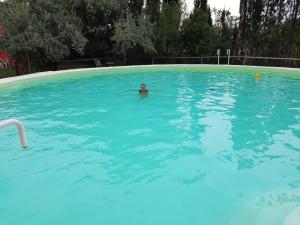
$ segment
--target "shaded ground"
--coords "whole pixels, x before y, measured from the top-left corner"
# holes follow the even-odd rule
[[[0,79],[3,78],[9,77],[16,76],[16,71],[15,70],[11,70],[11,71],[6,70],[4,71],[0,71]]]

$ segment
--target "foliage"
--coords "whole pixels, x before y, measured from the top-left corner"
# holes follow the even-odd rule
[[[128,7],[128,1],[126,0],[71,0],[76,12],[77,17],[81,20],[83,27],[82,31],[84,35],[89,41],[86,46],[85,51],[85,57],[105,57],[112,54],[113,44],[110,39],[113,34],[113,29],[114,21],[118,21],[120,18],[124,18],[126,14],[126,10]]]
[[[177,46],[180,34],[180,30],[181,16],[182,13],[180,4],[174,3],[170,3],[172,4],[165,4],[162,10],[156,29],[156,37],[157,41],[158,49],[161,49],[160,53],[165,55],[169,55],[171,49],[172,53],[172,54],[176,54],[176,46]]]
[[[74,51],[83,54],[84,52],[84,47],[87,41],[81,32],[81,25],[78,19],[69,8],[65,7],[57,0],[32,0],[28,1],[7,1],[5,5],[5,10],[1,11],[1,17],[5,27],[5,30],[2,39],[3,46],[12,54],[17,55],[28,52],[32,55],[39,56],[35,59],[49,63],[58,62],[67,57]]]
[[[5,27],[4,33],[0,33],[0,46],[12,54],[18,59],[28,55],[38,66],[61,61],[66,58],[81,58],[112,57],[122,55],[126,64],[128,57],[144,55],[187,56],[215,55],[217,49],[231,49],[233,54],[265,56],[300,57],[300,0],[240,0],[240,17],[233,17],[227,10],[211,10],[207,0],[194,0],[194,11],[187,13],[185,9],[184,0],[63,0],[7,0],[0,3],[0,21]]]
[[[236,40],[238,36],[238,18],[235,17],[231,15],[230,11],[224,9],[222,10],[214,10],[215,16],[216,17],[215,21],[215,25],[214,29],[216,33],[217,33],[213,39],[215,44],[215,49],[233,49],[233,50],[237,47]]]
[[[189,18],[183,21],[182,30],[182,42],[185,47],[186,53],[188,55],[196,56],[208,54],[209,53],[209,49],[212,43],[211,42],[212,30],[207,21],[207,17],[205,12],[201,9],[198,9],[193,12]]]
[[[1,35],[1,46],[2,46],[12,53],[16,53],[20,51],[25,51],[31,49],[31,31],[30,16],[29,5],[24,2],[10,1],[2,5],[5,7],[1,7],[0,15],[1,21],[5,26],[4,32]]]
[[[147,0],[146,3],[146,11],[150,18],[151,22],[157,22],[159,20],[160,12],[160,0]]]
[[[117,53],[122,53],[124,60],[124,64],[126,64],[128,53],[130,50],[136,47],[141,47],[145,53],[154,53],[156,52],[151,38],[153,37],[152,25],[148,18],[144,16],[140,16],[136,19],[130,14],[126,19],[122,19],[115,23],[115,30],[114,34],[111,39],[111,40],[115,42],[115,49]]]
[[[300,47],[299,42],[299,23],[300,17],[299,0],[257,0],[253,1],[249,0],[241,0],[240,6],[241,10],[240,21],[240,42],[239,46],[244,54],[290,57],[300,57],[299,50]]]

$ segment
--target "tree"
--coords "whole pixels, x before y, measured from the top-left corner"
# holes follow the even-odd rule
[[[180,0],[163,0],[163,5],[167,5],[174,4],[179,5],[180,4]]]
[[[218,49],[231,49],[236,50],[234,49],[238,47],[237,46],[238,26],[238,18],[235,17],[231,15],[230,11],[224,9],[222,10],[215,10],[215,15],[216,19],[214,28],[217,33],[214,38],[216,43],[215,50]]]
[[[299,19],[299,4],[300,4],[299,0],[294,0],[292,1],[293,9],[291,15],[291,26],[290,24],[291,29],[288,47],[288,57],[291,57],[293,53],[292,49],[293,49],[294,42],[296,39],[296,35],[295,31],[299,30],[299,26],[300,22]],[[297,36],[299,37],[299,32]],[[299,45],[298,48],[299,50]]]
[[[300,57],[300,0],[240,0],[240,15],[239,20],[231,15],[229,11],[223,10],[211,10],[207,0],[194,0],[194,10],[188,15],[185,10],[184,0],[53,0],[7,0],[0,3],[0,22],[5,25],[5,31],[0,38],[0,46],[5,48],[17,58],[23,58],[27,55],[36,65],[52,66],[66,58],[72,59],[84,57],[86,58],[111,57],[121,53],[126,64],[128,57],[152,53],[158,48],[158,55],[173,56],[194,56],[214,54],[217,48],[225,49],[230,47],[235,54],[244,54],[265,56]],[[214,24],[211,18],[214,13]]]
[[[8,51],[12,55],[13,55],[17,62],[25,60],[25,55],[28,56],[28,51],[32,51],[32,41],[30,33],[30,28],[29,9],[28,5],[25,3],[14,1],[7,2],[1,2],[0,15],[1,21],[3,24],[4,29],[0,32],[0,46]],[[21,74],[17,64],[16,71],[18,75]],[[31,72],[31,69],[28,69],[28,72]],[[29,57],[27,57],[27,61],[29,61]]]
[[[153,26],[148,17],[144,16],[139,16],[136,20],[130,13],[126,19],[121,19],[115,23],[115,29],[114,34],[111,39],[115,44],[115,48],[114,48],[116,52],[122,54],[123,58],[123,64],[126,65],[129,51],[136,47],[141,47],[145,53],[155,53],[156,51],[153,44],[152,40],[153,34]]]
[[[77,17],[79,17],[82,23],[83,27],[82,31],[84,35],[89,41],[86,46],[85,51],[85,57],[105,57],[112,54],[113,44],[110,38],[112,37],[113,33],[114,26],[114,21],[118,21],[120,18],[124,18],[126,14],[129,9],[128,7],[129,1],[127,0],[71,0],[74,2],[72,4],[75,9]]]
[[[181,40],[184,47],[185,45],[185,50],[188,55],[197,56],[207,54],[209,53],[211,46],[211,37],[212,31],[207,21],[207,16],[205,12],[201,9],[196,9],[190,16],[190,17],[184,20],[182,26],[182,36]]]
[[[157,22],[158,22],[160,14],[160,9],[161,3],[160,5],[160,0],[147,0],[146,3],[146,11],[148,16],[149,16],[152,23]]]
[[[140,15],[141,15],[142,11],[143,3],[144,5],[144,0],[129,0],[129,8],[131,13],[136,17]]]
[[[194,3],[194,11],[201,10],[205,13],[206,13],[207,17],[208,24],[211,26],[212,26],[212,23],[211,10],[207,3],[207,0],[195,0]]]
[[[208,0],[195,0],[194,3],[194,9],[201,9],[206,12],[208,8],[207,1]]]
[[[240,45],[241,49],[246,51],[250,54],[264,56],[276,56],[295,57],[299,56],[298,25],[299,27],[299,0],[241,0],[240,7]]]
[[[171,49],[175,55],[176,51],[176,46],[177,46],[180,35],[180,27],[182,11],[181,10],[181,5],[176,3],[176,1],[172,1],[171,3],[165,3],[162,10],[158,23],[156,27],[156,37],[157,41],[158,49],[161,49],[161,53],[167,56],[169,55]]]
[[[2,3],[2,7],[0,11],[1,22],[4,24],[5,28],[3,33],[1,33],[1,45],[5,48],[10,52],[14,54],[18,54],[18,53],[31,50],[31,45],[34,43],[31,43],[31,29],[30,12],[29,5],[23,2],[11,1],[7,1],[9,2]]]
[[[72,50],[81,54],[82,54],[87,41],[81,33],[81,25],[77,17],[72,12],[70,7],[62,4],[57,0],[32,0],[24,1],[8,0],[5,5],[5,10],[2,11],[1,17],[5,27],[5,31],[2,39],[4,47],[11,53],[16,56],[23,54],[36,55],[35,60],[42,64],[47,64],[50,66],[59,62],[70,55]]]

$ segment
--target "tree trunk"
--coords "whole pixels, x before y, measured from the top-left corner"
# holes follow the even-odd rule
[[[270,0],[267,1],[267,6],[265,15],[264,26],[265,31],[268,27],[267,23],[268,23],[269,10],[270,4]]]
[[[29,58],[28,53],[26,50],[25,54],[26,52],[26,58],[28,67],[28,71],[30,75],[31,73],[31,67]]]
[[[168,56],[169,54],[169,41],[166,42],[165,56]]]
[[[15,69],[17,77],[18,76],[20,75],[20,71],[17,63],[16,61]]]
[[[124,67],[127,63],[128,59],[128,52],[127,52],[123,54],[123,65]]]
[[[241,49],[243,53],[245,46],[245,36],[246,30],[247,18],[248,0],[241,0],[240,3],[240,31],[241,45]]]
[[[295,28],[297,20],[297,16],[299,12],[299,0],[294,0],[294,4],[292,17],[292,21],[290,37],[289,41],[288,56],[289,57],[291,57],[292,53],[292,48],[294,40],[295,32]]]
[[[280,0],[279,5],[279,11],[278,15],[277,24],[281,24],[282,18],[283,20],[284,10],[284,0]]]

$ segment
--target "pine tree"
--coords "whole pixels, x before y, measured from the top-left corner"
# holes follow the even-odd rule
[[[160,10],[160,0],[147,0],[146,3],[146,9],[147,15],[151,16],[150,17],[151,22],[157,22],[159,20]]]
[[[206,12],[208,8],[207,1],[208,0],[195,0],[194,3],[194,8],[197,9],[201,9]]]
[[[141,15],[142,9],[144,2],[143,0],[129,0],[129,4],[128,2],[129,8],[131,13],[136,17],[139,15]]]
[[[248,21],[247,10],[248,12],[248,0],[241,0],[240,3],[240,26],[239,24],[240,32],[241,46],[242,52],[245,48],[246,28]]]

